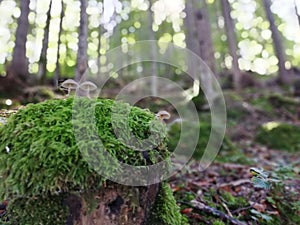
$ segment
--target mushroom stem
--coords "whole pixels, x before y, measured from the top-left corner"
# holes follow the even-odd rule
[[[87,92],[87,98],[91,99],[90,98],[90,93],[89,95],[90,89],[88,87]]]
[[[96,90],[97,88],[97,86],[93,83],[89,81],[84,81],[86,82],[81,83],[79,87],[80,87],[81,90],[85,91],[86,95],[87,98],[91,98],[90,96],[90,92]]]

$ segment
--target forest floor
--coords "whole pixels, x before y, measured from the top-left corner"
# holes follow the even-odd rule
[[[263,135],[264,143],[257,138],[261,128],[265,123],[286,124],[296,128],[300,128],[300,99],[295,97],[266,93],[257,94],[253,91],[246,92],[240,95],[230,91],[225,94],[228,116],[226,136],[235,149],[222,149],[214,162],[204,172],[199,170],[199,161],[191,160],[183,171],[168,179],[182,213],[188,218],[190,224],[210,224],[214,225],[231,224],[243,225],[250,224],[270,224],[274,225],[289,224],[300,224],[300,132],[286,127],[279,133],[264,139],[269,134]],[[273,146],[273,144],[292,143],[281,147]],[[0,215],[4,212],[0,207]]]
[[[175,197],[182,210],[181,212],[188,217],[190,224],[274,224],[300,224],[300,144],[300,140],[296,141],[296,151],[288,151],[284,149],[277,149],[266,144],[258,143],[256,136],[261,126],[269,122],[281,123],[299,126],[299,120],[297,113],[300,107],[299,100],[293,97],[286,97],[270,94],[264,94],[257,96],[246,94],[232,98],[231,93],[227,97],[228,128],[227,135],[236,147],[234,151],[221,151],[215,162],[204,171],[200,173],[198,161],[192,160],[185,170],[170,179],[171,186],[174,192]],[[284,133],[273,138],[281,138],[280,142],[288,142],[293,135]],[[252,168],[258,169],[263,175],[252,173]]]

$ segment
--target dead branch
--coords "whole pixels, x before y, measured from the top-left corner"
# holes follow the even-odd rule
[[[207,213],[212,214],[219,217],[223,220],[226,220],[230,222],[231,224],[236,225],[246,225],[246,223],[240,221],[226,214],[219,210],[206,205],[196,200],[192,200],[190,203],[186,202],[179,201],[179,203],[181,203],[189,206],[195,209],[203,211]]]

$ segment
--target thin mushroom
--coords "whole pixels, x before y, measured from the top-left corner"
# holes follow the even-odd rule
[[[72,79],[68,79],[64,81],[61,85],[61,87],[66,88],[68,91],[68,93],[67,95],[68,97],[72,89],[75,90],[73,89],[77,89],[78,85],[78,83]]]
[[[97,88],[97,86],[93,83],[89,81],[84,81],[86,82],[81,83],[79,87],[81,87],[79,88],[87,92],[87,97],[90,98],[90,92],[96,90]]]
[[[166,120],[170,119],[171,116],[170,113],[167,112],[167,111],[161,110],[163,111],[159,111],[156,115],[156,117],[162,121],[163,123],[165,119]]]

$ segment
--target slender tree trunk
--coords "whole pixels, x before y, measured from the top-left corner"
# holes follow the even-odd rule
[[[221,0],[223,16],[224,17],[225,27],[230,54],[232,58],[233,85],[235,90],[239,91],[241,88],[241,73],[238,64],[237,46],[237,42],[236,40],[234,24],[233,20],[230,15],[231,9],[230,5],[228,1],[229,0]]]
[[[101,53],[100,55],[101,46],[101,42],[102,30],[100,25],[98,31],[99,35],[98,39],[97,54],[97,64],[98,70],[97,75],[100,76],[101,74],[101,65],[100,61]]]
[[[51,16],[52,0],[50,0],[49,7],[47,14],[46,27],[45,25],[44,34],[43,43],[41,53],[39,62],[39,66],[38,77],[40,84],[44,84],[46,79],[47,69],[46,70],[47,62],[47,53],[49,38],[49,31]]]
[[[80,81],[80,80],[87,69],[87,49],[88,29],[88,17],[86,12],[87,4],[87,0],[80,0],[81,5],[80,18],[79,37],[78,47],[77,58],[77,63],[75,75],[75,79],[76,81]]]
[[[187,16],[184,22],[186,29],[186,40],[187,48],[192,51],[197,55],[204,61],[206,60],[203,58],[200,46],[202,43],[203,34],[201,30],[199,30],[199,22],[197,21],[197,17],[195,7],[196,3],[191,0],[186,0],[186,6],[185,11]],[[200,92],[199,85],[199,81],[201,84],[201,88],[207,95],[213,96],[212,94],[213,90],[211,77],[207,74],[208,72],[204,66],[200,64],[197,58],[192,54],[188,54],[187,58],[188,72],[193,78],[193,86],[192,90],[197,92],[193,92],[194,95],[198,95]]]
[[[286,84],[288,81],[287,72],[285,66],[285,54],[283,49],[282,42],[279,31],[278,30],[275,24],[274,16],[273,15],[270,8],[271,7],[271,3],[270,0],[263,0],[265,10],[267,18],[270,24],[270,29],[272,33],[272,36],[274,48],[276,55],[278,59],[279,76],[278,79],[280,83]]]
[[[62,30],[62,26],[64,14],[64,5],[63,0],[61,0],[61,7],[60,22],[59,26],[58,41],[57,58],[55,71],[54,80],[54,86],[58,87],[58,82],[60,78],[60,66],[59,62],[60,54],[61,36]]]
[[[211,30],[209,18],[207,5],[205,0],[203,0],[203,7],[200,9],[196,11],[196,18],[197,36],[199,44],[200,57],[208,66],[211,70],[213,72],[215,72],[215,66],[214,51],[211,34]]]
[[[21,14],[18,20],[18,26],[16,32],[16,37],[15,46],[13,52],[13,57],[11,65],[8,74],[22,80],[22,81],[26,81],[26,76],[28,73],[28,61],[26,57],[26,48],[27,34],[29,26],[29,22],[28,18],[29,12],[30,11],[29,6],[30,0],[21,0],[20,5],[21,3]]]
[[[297,6],[296,0],[294,0],[294,5],[296,14],[298,21],[299,27],[300,29],[300,14],[299,10]]]
[[[187,49],[191,50],[193,52],[200,57],[199,48],[200,50],[199,43],[197,40],[197,33],[195,21],[195,17],[193,4],[192,0],[186,0],[186,4],[185,9],[186,16],[184,21],[186,37],[186,43]],[[188,74],[194,78],[196,81],[197,79],[197,73],[196,71],[198,66],[193,57],[192,54],[188,54],[186,58],[188,67]],[[190,80],[186,81],[189,82],[189,81]]]
[[[156,55],[156,46],[154,42],[153,44],[150,51],[152,61],[151,64],[151,92],[153,96],[157,96],[157,72],[158,70],[157,65],[155,61]],[[155,41],[155,34],[152,28],[153,23],[153,19],[152,6],[152,0],[149,0],[148,18],[149,24],[149,38],[150,40]]]
[[[216,32],[218,36],[221,36],[224,32],[223,28],[220,26],[219,22],[219,18],[223,17],[222,16],[220,1],[214,1],[213,5],[214,15],[214,20],[215,21],[211,22],[216,24],[216,30],[213,32]],[[218,76],[220,76],[220,70],[222,73],[223,69],[225,60],[225,55],[224,51],[220,51],[219,53],[220,55],[219,59],[216,60],[216,64],[217,66],[216,70],[218,70]]]

